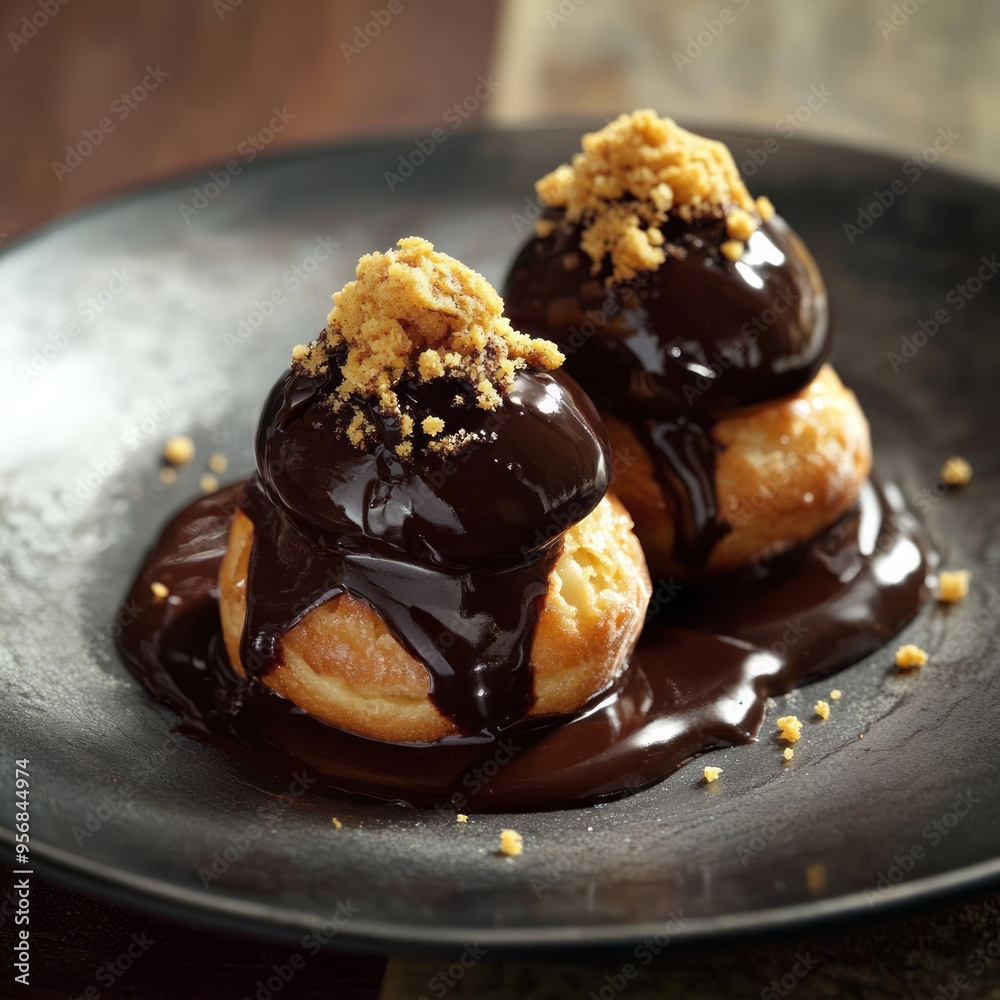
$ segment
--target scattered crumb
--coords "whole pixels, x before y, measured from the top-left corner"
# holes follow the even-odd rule
[[[169,588],[163,583],[159,581],[155,581],[150,584],[150,589],[153,597],[156,602],[162,601],[168,597],[170,593]]]
[[[541,203],[563,210],[567,222],[582,224],[581,247],[593,261],[593,274],[597,274],[605,258],[610,258],[612,282],[629,280],[643,270],[654,270],[666,260],[661,227],[672,213],[688,221],[699,217],[733,218],[733,227],[749,236],[756,226],[758,206],[744,185],[728,148],[722,143],[685,131],[669,118],[661,118],[651,109],[621,115],[601,130],[583,136],[581,151],[535,184]]]
[[[827,881],[827,868],[825,864],[821,863],[815,863],[806,867],[805,874],[805,878],[807,889],[811,895],[818,895],[822,893],[826,887]]]
[[[764,223],[768,221],[775,215],[775,208],[770,199],[765,196],[758,196],[756,200],[756,205],[757,211]]]
[[[445,424],[441,414],[417,413],[396,394],[401,380],[424,381],[445,377],[459,379],[476,388],[473,404],[485,410],[496,410],[521,369],[555,370],[565,359],[553,343],[517,332],[503,314],[503,299],[482,276],[455,259],[434,250],[433,243],[411,236],[397,242],[398,249],[363,256],[356,267],[356,278],[333,296],[334,305],[322,335],[305,348],[296,347],[292,363],[309,374],[325,371],[332,361],[338,366],[343,380],[326,400],[332,409],[350,414],[347,437],[355,447],[364,448],[375,431],[357,400],[376,400],[383,414],[398,417],[403,438],[431,418],[429,437],[439,433]],[[393,443],[400,456],[410,455],[409,442]]]
[[[159,472],[158,477],[161,483],[165,485],[172,485],[176,482],[178,477],[175,469],[168,466],[163,468]]]
[[[921,648],[913,644],[905,644],[898,648],[895,655],[895,662],[898,667],[902,669],[910,669],[916,667],[921,667],[928,661],[928,654]]]
[[[819,700],[814,707],[815,714],[821,719],[825,720],[829,718],[830,714],[830,705],[825,700]]]
[[[170,465],[179,466],[188,464],[194,457],[196,449],[193,440],[185,435],[174,435],[167,439],[164,448],[164,458]]]
[[[971,465],[965,458],[954,456],[947,459],[941,468],[940,475],[946,484],[954,486],[966,485],[971,479],[973,472]]]
[[[456,817],[456,821],[459,823],[464,824],[468,822],[468,815],[459,813]]]
[[[706,766],[703,771],[704,781],[707,783],[711,783],[717,780],[717,779],[722,772],[722,768],[713,766]]]
[[[969,591],[970,573],[964,570],[957,571],[942,571],[939,577],[938,600],[945,603],[957,603],[966,597]]]
[[[793,760],[795,750],[790,747],[786,747],[783,752],[783,757],[786,762]]]
[[[795,716],[786,716],[775,720],[779,730],[779,738],[784,739],[790,743],[797,742],[801,737],[802,721]]]
[[[199,480],[200,489],[205,493],[210,493],[216,491],[219,487],[219,482],[216,476],[211,473],[204,473]]]
[[[838,689],[832,689],[829,696],[833,700],[840,700],[842,696],[842,691]]]
[[[228,469],[228,459],[223,453],[214,453],[208,460],[208,467],[211,472],[220,475],[224,474]]]
[[[500,853],[508,857],[514,857],[523,854],[523,839],[520,833],[511,829],[503,829],[500,835],[500,843],[499,847]]]
[[[343,825],[341,821],[336,817],[332,817],[331,820],[332,825],[338,830],[342,829]]]
[[[743,255],[745,248],[744,243],[736,240],[727,240],[721,244],[720,249],[723,256],[728,260],[732,262],[738,261]]]
[[[859,734],[859,740],[863,740],[864,738],[864,734],[862,733],[863,734]]]

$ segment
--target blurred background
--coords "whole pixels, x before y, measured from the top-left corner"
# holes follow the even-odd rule
[[[239,162],[300,146],[388,132],[425,136],[436,125],[479,121],[503,127],[573,117],[594,122],[639,106],[650,106],[681,121],[841,141],[893,150],[903,159],[928,147],[944,132],[953,137],[942,156],[955,169],[1000,177],[1000,3],[990,0],[476,0],[299,0],[295,4],[248,0],[5,0],[0,3],[0,145],[0,234],[11,237],[69,209],[150,180],[234,159]]]

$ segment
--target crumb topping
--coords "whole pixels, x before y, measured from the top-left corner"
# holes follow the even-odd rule
[[[825,720],[829,718],[830,714],[830,704],[824,700],[818,700],[814,707],[815,714],[821,719]]]
[[[503,829],[500,834],[499,850],[504,856],[511,857],[520,856],[523,852],[523,839],[521,834],[515,830],[511,829]]]
[[[159,581],[155,581],[151,583],[150,588],[152,596],[155,602],[160,602],[167,598],[170,592],[168,587],[163,583]]]
[[[838,689],[832,689],[829,696],[831,700],[839,700],[842,696],[842,691]]]
[[[783,757],[784,761],[789,762],[794,758],[795,751],[790,747],[786,747],[783,752]]]
[[[939,576],[938,593],[938,600],[944,603],[956,603],[962,600],[968,595],[970,582],[970,572],[963,570],[956,571],[942,571]]]
[[[898,648],[895,654],[895,662],[898,667],[902,669],[911,669],[917,667],[922,667],[928,660],[928,654],[921,648],[913,644],[904,644]]]
[[[464,824],[468,823],[468,815],[460,813],[456,817],[457,823]]]
[[[331,817],[331,822],[334,827],[338,830],[342,829],[343,825],[341,821],[336,817]]]
[[[219,488],[219,482],[216,476],[211,473],[203,473],[199,480],[199,488],[206,494],[214,492]]]
[[[971,465],[965,458],[954,456],[946,460],[941,469],[940,476],[947,485],[957,486],[965,485],[971,480],[973,472]]]
[[[779,738],[783,739],[790,743],[797,742],[801,737],[802,721],[795,716],[786,716],[775,720],[779,730]]]
[[[417,423],[430,438],[443,432],[447,414],[413,413],[400,403],[396,390],[403,379],[425,382],[446,377],[463,381],[473,388],[472,404],[484,410],[497,410],[519,371],[528,368],[555,370],[565,359],[553,343],[517,332],[503,314],[503,299],[481,275],[417,237],[408,237],[397,242],[398,249],[364,255],[357,265],[356,278],[335,294],[325,330],[315,342],[293,348],[293,364],[314,375],[328,370],[331,363],[338,365],[343,380],[328,402],[336,410],[347,409],[351,417],[346,433],[354,447],[363,447],[375,431],[357,400],[373,400],[384,414],[398,417],[402,438],[410,438]],[[402,457],[413,453],[412,443],[406,439],[395,449]],[[458,403],[468,405],[459,394]]]
[[[714,766],[706,766],[703,771],[704,781],[707,783],[711,783],[717,780],[719,776],[722,772],[722,768]]]
[[[695,135],[649,109],[623,114],[601,130],[583,136],[582,151],[537,182],[536,189],[543,204],[563,209],[568,222],[582,224],[581,248],[592,258],[595,275],[606,257],[611,260],[611,281],[627,281],[643,270],[654,270],[667,259],[661,227],[671,213],[687,221],[703,217],[725,218],[731,253],[735,253],[763,221],[773,215],[773,205],[766,199],[755,202],[742,180],[729,150],[723,143]],[[551,220],[545,220],[536,229],[542,237],[551,232]]]

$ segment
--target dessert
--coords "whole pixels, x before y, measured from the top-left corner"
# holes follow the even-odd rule
[[[536,236],[523,248],[512,268],[503,294],[516,327],[553,340],[566,352],[568,368],[599,405],[617,454],[628,456],[614,489],[633,517],[652,575],[696,579],[748,566],[806,542],[836,521],[856,503],[872,462],[868,426],[855,398],[826,362],[829,343],[828,302],[821,274],[804,246],[767,199],[752,199],[725,145],[692,134],[650,111],[636,111],[583,138],[583,151],[538,182],[538,195],[545,208]]]
[[[316,340],[299,348],[266,402],[257,433],[257,474],[195,501],[167,526],[133,583],[119,648],[148,689],[180,715],[182,730],[277,771],[308,767],[317,793],[449,810],[461,822],[473,812],[561,808],[608,800],[654,784],[699,752],[756,740],[769,698],[853,663],[891,641],[927,599],[928,555],[897,489],[869,478],[871,452],[865,416],[826,361],[829,344],[826,290],[812,258],[766,199],[752,200],[724,148],[641,111],[586,139],[584,154],[540,186],[549,208],[507,279],[507,307],[483,278],[414,237],[362,259]],[[805,723],[789,714],[776,720],[785,765]],[[818,701],[812,723],[830,717],[830,702]],[[962,582],[943,578],[941,596],[957,594]],[[151,601],[154,582],[170,596]]]

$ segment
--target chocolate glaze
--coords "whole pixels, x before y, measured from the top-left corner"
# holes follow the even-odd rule
[[[425,451],[428,439],[418,425],[413,436],[414,456],[400,459],[394,449],[403,439],[397,421],[366,400],[357,400],[377,429],[377,441],[362,450],[351,445],[343,432],[348,416],[323,403],[340,382],[339,365],[330,364],[333,375],[318,376],[294,369],[279,379],[264,408],[257,435],[258,474],[249,481],[239,503],[256,526],[247,579],[247,615],[241,643],[241,660],[248,673],[259,674],[280,660],[282,635],[312,608],[344,592],[371,605],[403,645],[427,667],[434,705],[465,734],[497,731],[527,716],[534,698],[530,654],[534,628],[564,531],[591,512],[608,490],[610,451],[604,428],[590,400],[566,374],[522,371],[496,411],[478,409],[467,382],[448,378],[399,384],[397,394],[417,412],[443,416],[448,434],[463,431],[469,442],[453,456]]]
[[[558,224],[549,237],[532,239],[515,260],[503,291],[507,314],[517,330],[556,341],[567,355],[566,367],[604,410],[631,424],[650,453],[667,501],[676,513],[675,551],[681,562],[694,567],[703,565],[729,528],[717,507],[714,487],[716,450],[711,424],[728,411],[794,394],[812,381],[825,360],[829,344],[827,299],[822,277],[799,237],[777,216],[756,230],[739,262],[728,262],[719,249],[727,238],[724,219],[684,221],[672,216],[663,228],[667,261],[627,283],[607,284],[608,264],[593,275],[591,259],[579,249],[580,227]]]
[[[617,797],[659,781],[694,753],[754,740],[764,716],[766,698],[845,666],[880,647],[912,617],[925,597],[925,552],[895,490],[868,483],[856,510],[807,547],[720,583],[654,595],[653,611],[633,660],[615,688],[601,695],[571,719],[531,719],[492,733],[452,738],[426,746],[388,744],[356,737],[318,722],[259,683],[238,681],[228,665],[219,630],[217,576],[233,512],[239,508],[244,486],[236,485],[190,505],[168,527],[137,577],[128,600],[141,610],[119,640],[122,657],[151,693],[180,716],[179,731],[224,747],[267,773],[308,767],[323,794],[456,810],[526,810],[576,806]],[[166,583],[172,595],[163,603],[150,602],[150,583],[156,579]]]

